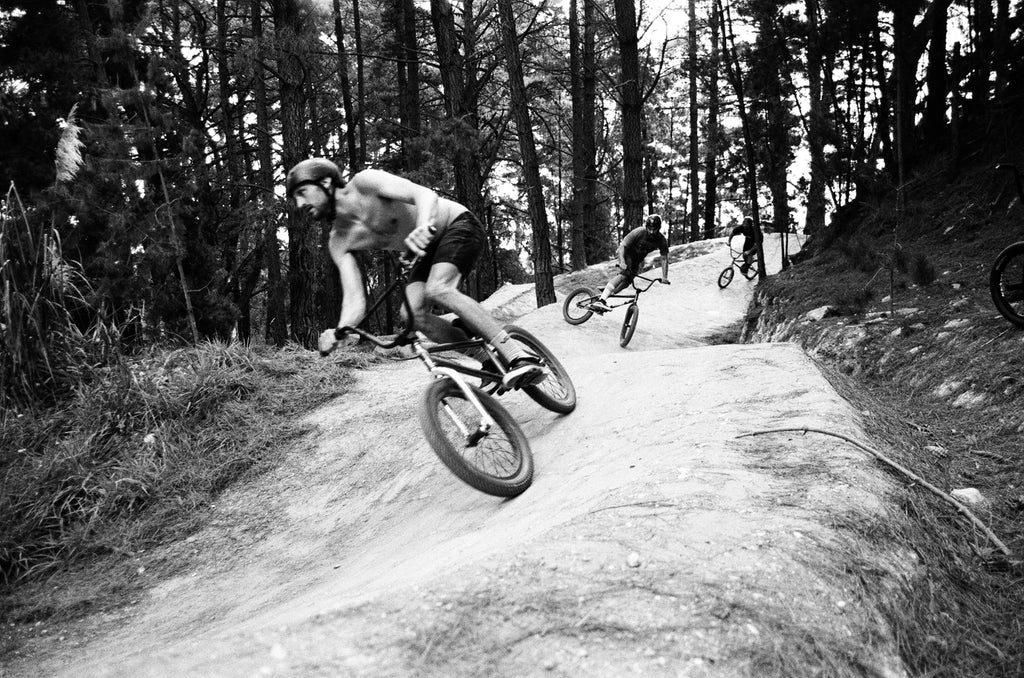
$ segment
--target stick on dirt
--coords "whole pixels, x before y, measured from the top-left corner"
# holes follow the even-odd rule
[[[807,433],[812,432],[834,437],[841,439],[867,452],[882,462],[929,490],[954,507],[974,525],[983,532],[999,551],[1009,558],[1013,555],[1011,550],[976,516],[963,504],[948,494],[911,471],[877,451],[845,435],[820,429],[805,427],[799,428],[783,428],[757,431],[737,436],[739,438],[776,433],[793,432]]]

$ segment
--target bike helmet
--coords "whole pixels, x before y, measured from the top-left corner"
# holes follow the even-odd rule
[[[286,178],[286,194],[289,199],[295,190],[302,185],[310,183],[318,183],[325,177],[330,177],[334,186],[345,186],[340,170],[336,164],[324,158],[310,158],[300,162],[290,169]]]
[[[661,216],[657,214],[653,214],[648,216],[645,222],[645,227],[650,228],[655,227],[659,230],[661,229],[662,221]]]

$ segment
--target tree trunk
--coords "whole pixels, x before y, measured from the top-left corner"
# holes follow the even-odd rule
[[[641,224],[644,206],[642,136],[642,99],[639,84],[639,60],[636,13],[634,0],[615,0],[614,4],[621,63],[621,77],[619,85],[622,115],[622,135],[623,189],[622,194],[623,212],[622,235]]]
[[[359,145],[357,166],[353,169],[357,170],[365,167],[367,159],[366,152],[367,143],[366,124],[364,57],[362,41],[361,14],[359,0],[352,0],[353,22],[354,37],[356,50],[357,108],[356,114],[359,133]]]
[[[541,307],[556,301],[553,284],[547,217],[533,133],[518,46],[518,38],[511,0],[499,0],[498,7],[501,19],[504,49],[506,57],[513,112],[518,133],[524,180],[533,232],[533,258],[537,306]]]
[[[282,157],[284,167],[292,167],[308,153],[307,119],[307,101],[301,88],[307,56],[305,26],[296,0],[274,0],[275,33],[278,60],[277,69],[279,75]],[[320,262],[320,228],[310,226],[307,219],[290,210],[288,217],[289,261],[288,289],[289,295],[290,337],[307,348],[313,348],[320,332],[321,316],[316,301],[324,296]]]
[[[757,251],[759,280],[764,280],[766,273],[764,264],[762,231],[760,223],[760,210],[757,180],[757,168],[753,150],[753,142],[746,102],[743,75],[733,30],[730,12],[722,9],[722,0],[715,0],[718,4],[722,19],[722,32],[727,72],[737,98],[737,112],[740,118],[744,142],[744,153],[746,173],[746,181],[750,202],[751,217],[755,228],[755,238]]]
[[[266,269],[266,279],[267,293],[265,339],[267,343],[279,347],[284,346],[287,340],[287,324],[284,288],[281,279],[279,242],[277,236],[277,220],[266,215],[270,210],[264,210],[263,239],[263,264]],[[262,66],[263,58],[262,49],[258,48],[254,81],[254,99],[256,115],[256,149],[259,166],[257,182],[261,188],[260,202],[265,204],[275,200],[273,190],[273,142],[270,132],[270,116],[266,82],[267,72]],[[263,44],[263,20],[260,0],[251,0],[253,40],[259,45]]]
[[[993,35],[993,16],[991,0],[973,0],[974,14],[973,28],[975,37],[972,82],[972,108],[975,113],[980,113],[985,110],[989,99],[989,81],[992,69]]]
[[[699,115],[697,89],[698,66],[697,57],[696,0],[689,0],[688,52],[689,70],[689,155],[688,159],[689,171],[689,194],[692,198],[688,213],[689,220],[690,240],[695,241],[700,238],[699,183],[699,148],[698,125]]]
[[[711,7],[710,36],[711,41],[708,65],[708,106],[706,124],[705,186],[704,207],[704,239],[710,239],[716,235],[717,175],[720,138],[720,99],[719,90],[720,46],[719,11],[717,2],[713,2]]]
[[[807,140],[810,157],[810,176],[807,194],[807,208],[804,227],[804,233],[808,235],[815,233],[824,228],[825,222],[825,167],[824,144],[825,124],[822,107],[822,78],[821,37],[819,29],[821,18],[819,0],[806,0],[806,9],[808,28],[807,63],[809,102]]]
[[[569,13],[569,72],[572,113],[571,140],[572,154],[572,187],[569,212],[571,227],[571,266],[576,271],[587,266],[584,244],[585,225],[583,221],[583,205],[585,198],[586,182],[585,178],[586,166],[586,159],[584,155],[583,128],[584,103],[583,98],[582,48],[580,37],[578,7],[579,0],[570,0]]]
[[[596,119],[597,102],[596,95],[597,69],[596,56],[596,0],[583,0],[582,87],[582,102],[581,141],[583,148],[585,189],[582,210],[582,219],[584,226],[584,246],[587,263],[599,260],[606,247],[607,236],[602,225],[598,221],[598,185]]]
[[[356,172],[360,164],[357,150],[355,118],[353,107],[351,85],[349,74],[349,58],[344,39],[344,27],[339,0],[333,0],[333,10],[338,56],[339,83],[342,96],[342,103],[345,120],[345,143],[348,155],[348,164],[352,173]]]
[[[395,47],[398,64],[399,116],[401,128],[401,134],[406,170],[419,169],[423,160],[420,141],[421,131],[419,104],[419,71],[418,48],[415,29],[415,9],[414,0],[395,0],[396,36]]]

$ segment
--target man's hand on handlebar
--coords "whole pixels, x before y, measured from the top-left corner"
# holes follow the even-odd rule
[[[405,238],[404,244],[410,252],[417,256],[423,256],[427,247],[433,239],[436,232],[436,227],[432,226],[418,226]]]
[[[339,328],[330,328],[323,331],[319,337],[318,342],[318,346],[320,354],[325,357],[340,345],[345,346],[351,346],[358,342],[359,338],[358,335],[350,333],[342,333]]]

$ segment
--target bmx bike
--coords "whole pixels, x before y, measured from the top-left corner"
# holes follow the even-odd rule
[[[627,304],[626,314],[620,332],[620,347],[626,347],[634,334],[639,316],[638,300],[641,293],[647,291],[654,283],[671,284],[660,278],[649,278],[642,275],[636,275],[631,282],[634,293],[617,294],[611,295],[607,301],[610,310]],[[595,313],[601,314],[609,312],[592,306],[600,297],[599,293],[591,287],[582,286],[573,290],[564,300],[562,308],[563,317],[569,324],[578,325],[587,321]],[[639,285],[637,279],[642,281]]]
[[[751,260],[750,264],[745,266],[743,262],[743,252],[735,250],[731,246],[729,248],[732,261],[729,266],[722,270],[718,277],[717,283],[720,289],[726,288],[732,281],[737,269],[748,281],[757,276],[757,259],[756,254]]]
[[[384,349],[408,346],[433,377],[420,400],[419,422],[432,449],[453,474],[477,490],[494,496],[514,497],[524,492],[532,483],[534,464],[528,440],[517,422],[494,396],[508,392],[501,382],[508,369],[497,350],[479,336],[462,341],[436,344],[415,328],[410,303],[404,286],[414,261],[402,259],[394,280],[368,309],[367,318],[400,286],[407,319],[405,329],[391,338],[379,336],[357,327],[344,326],[335,330],[337,340],[353,333]],[[560,414],[572,412],[576,404],[575,388],[565,369],[553,354],[530,332],[514,325],[505,325],[506,333],[543,366],[543,380],[520,388],[524,393],[543,407]],[[478,369],[468,365],[465,351],[484,351],[489,358]],[[458,352],[461,361],[440,354]],[[470,383],[470,379],[480,379],[479,386]]]
[[[1019,241],[1009,245],[998,254],[990,271],[989,284],[990,291],[995,307],[1004,318],[1017,327],[1024,327],[1024,241]],[[995,169],[1012,171],[1016,189],[1022,203],[1024,203],[1024,187],[1017,167],[1010,164],[998,164]]]

